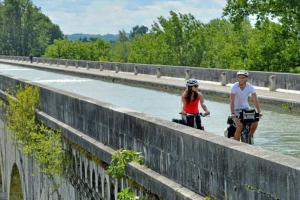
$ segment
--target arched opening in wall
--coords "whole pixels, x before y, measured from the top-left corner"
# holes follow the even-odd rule
[[[99,173],[98,178],[98,192],[102,197],[102,183],[101,176]]]
[[[110,198],[114,200],[115,198],[115,186],[113,182],[113,179],[110,184]]]
[[[88,162],[87,167],[87,182],[90,186],[91,183],[90,176],[90,167]]]
[[[80,174],[80,159],[79,155],[76,155],[76,174],[77,172],[79,176]]]
[[[82,178],[84,181],[85,177],[85,173],[84,162],[82,162],[81,170],[82,172]]]
[[[122,187],[123,183],[122,185],[123,179],[124,178],[120,179],[117,181],[117,191],[118,193],[122,191],[123,188]]]
[[[108,199],[108,186],[106,178],[104,178],[104,199]]]
[[[74,154],[72,157],[72,165],[73,173],[76,173],[76,158]]]
[[[16,164],[14,164],[13,167],[11,175],[11,181],[10,186],[9,199],[14,200],[22,200],[24,199],[23,196],[21,180],[20,174]]]
[[[95,189],[96,185],[95,176],[95,172],[93,168],[92,175],[92,188]]]

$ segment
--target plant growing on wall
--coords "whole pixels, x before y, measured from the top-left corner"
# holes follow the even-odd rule
[[[137,152],[133,150],[127,150],[119,149],[113,154],[111,163],[110,164],[108,168],[108,173],[114,178],[120,178],[124,177],[124,172],[125,168],[129,162],[135,162],[141,164],[143,164],[144,160],[142,156],[141,157],[141,152]]]
[[[39,122],[36,117],[35,111],[39,103],[39,92],[37,87],[26,85],[24,88],[19,86],[16,93],[16,98],[10,97],[8,98],[7,117],[8,128],[10,129],[14,139],[20,147],[26,155],[27,154],[33,155],[36,160],[38,161],[40,168],[43,173],[51,176],[56,175],[62,175],[62,170],[63,160],[64,154],[62,146],[62,140],[60,132],[49,128]]]
[[[120,192],[118,192],[117,197],[118,200],[134,200],[138,199],[138,196],[137,198],[134,192],[132,192],[129,188],[125,188]]]

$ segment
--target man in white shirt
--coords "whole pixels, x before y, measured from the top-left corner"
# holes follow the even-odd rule
[[[236,130],[234,135],[234,139],[240,141],[242,129],[243,129],[243,125],[237,117],[239,113],[242,109],[246,109],[246,110],[250,109],[249,103],[248,102],[248,98],[251,93],[252,99],[256,108],[256,110],[262,117],[262,115],[258,99],[256,93],[255,89],[251,84],[247,82],[247,78],[249,74],[247,71],[242,70],[237,72],[238,82],[234,83],[232,87],[231,86],[230,102],[230,106],[231,114],[236,125]],[[253,137],[258,125],[258,122],[255,122],[251,124],[250,132],[250,136]]]

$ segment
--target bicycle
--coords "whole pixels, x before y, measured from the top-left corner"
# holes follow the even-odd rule
[[[197,117],[200,116],[198,117],[206,117],[207,115],[203,113],[189,114],[191,113],[184,113],[180,112],[179,114],[181,115],[181,119],[172,119],[172,122],[178,123],[184,125],[189,126],[188,123],[188,119],[186,118],[191,117],[193,117],[194,123],[193,121],[194,127],[194,128],[202,130],[204,130],[204,126],[202,126],[201,118],[200,119],[198,122],[199,122],[201,123],[197,125]],[[201,128],[198,128],[199,127]]]
[[[237,117],[241,122],[243,124],[243,128],[241,134],[241,141],[248,144],[252,144],[253,146],[254,142],[253,137],[250,136],[250,132],[251,124],[255,122],[259,121],[260,116],[259,115],[254,109],[248,110],[244,110],[244,109],[240,111],[238,116]],[[230,137],[234,137],[234,135],[236,128],[234,121],[232,118],[232,116],[229,116],[227,120],[227,124],[229,125],[226,129],[224,133],[225,137],[232,138]]]

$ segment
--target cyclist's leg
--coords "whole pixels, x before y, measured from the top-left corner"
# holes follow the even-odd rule
[[[252,138],[258,126],[258,122],[254,122],[251,124],[250,131],[250,135]]]
[[[243,125],[238,118],[235,117],[233,120],[234,120],[236,127],[236,129],[234,135],[234,139],[240,141],[242,129],[243,129]]]
[[[234,110],[236,118],[235,116],[233,119],[233,120],[236,126],[236,129],[234,135],[234,139],[240,141],[242,131],[243,127],[243,125],[240,120],[239,117],[240,111],[242,110],[238,109],[236,109]]]
[[[187,119],[186,115],[181,114],[181,118],[184,125],[187,125]]]
[[[187,124],[185,125],[192,127],[194,127],[194,116],[190,115],[191,116],[186,116],[186,120]]]
[[[196,115],[198,116],[195,116],[195,118],[197,129],[201,129],[202,130],[201,122],[201,118],[200,115]]]

